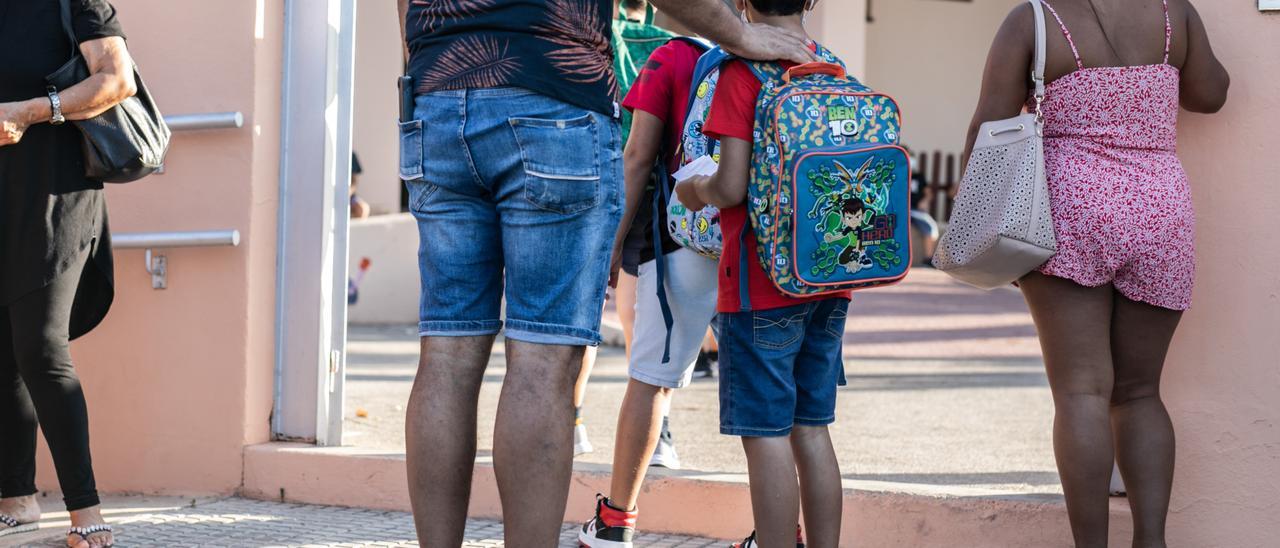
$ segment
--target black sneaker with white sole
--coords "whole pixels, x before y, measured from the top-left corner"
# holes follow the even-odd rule
[[[596,513],[594,518],[583,525],[579,533],[579,547],[584,548],[632,548],[636,522],[638,512],[620,510],[610,505],[607,498],[602,495],[597,495]]]

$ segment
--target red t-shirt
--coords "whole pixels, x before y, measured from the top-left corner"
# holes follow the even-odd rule
[[[683,40],[673,40],[653,51],[623,102],[623,106],[631,111],[640,110],[655,116],[663,122],[667,134],[665,143],[667,147],[665,151],[669,169],[673,172],[679,168],[675,154],[682,135],[695,66],[702,53],[700,49]]]
[[[801,298],[792,297],[780,292],[761,265],[757,253],[757,245],[753,234],[747,234],[746,250],[740,246],[742,231],[751,231],[746,204],[721,210],[721,226],[724,242],[720,260],[718,312],[732,313],[741,311],[739,269],[741,253],[748,252],[748,292],[752,310],[768,310],[831,298],[850,298],[852,292],[846,292]],[[722,69],[703,133],[714,138],[732,137],[752,143],[755,121],[755,111],[762,84],[744,62],[734,60]],[[794,63],[784,63],[787,68]]]

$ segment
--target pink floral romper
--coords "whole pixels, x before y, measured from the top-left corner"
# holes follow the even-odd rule
[[[1170,309],[1185,310],[1190,307],[1195,271],[1194,246],[1194,215],[1188,179],[1176,154],[1176,125],[1179,108],[1180,71],[1167,62],[1172,32],[1165,0],[1166,39],[1163,64],[1125,67],[1085,67],[1067,28],[1055,10],[1045,2],[1071,45],[1078,69],[1049,84],[1043,105],[1046,170],[1059,251],[1038,271],[1094,288],[1110,283],[1126,298]]]

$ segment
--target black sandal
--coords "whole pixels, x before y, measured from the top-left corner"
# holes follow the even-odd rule
[[[75,535],[81,537],[86,543],[93,544],[89,539],[91,535],[104,532],[112,533],[112,525],[105,524],[98,524],[87,527],[72,527],[68,529],[67,536]],[[115,543],[105,545],[105,548],[111,548]]]
[[[0,530],[0,537],[19,534],[37,530],[39,526],[38,522],[22,523],[15,518],[6,514],[0,513],[0,524],[7,527]]]

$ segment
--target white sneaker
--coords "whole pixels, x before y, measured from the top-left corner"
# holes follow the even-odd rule
[[[650,462],[650,466],[662,467],[678,471],[681,467],[681,461],[668,431],[660,438]]]
[[[577,456],[593,452],[593,447],[589,440],[586,428],[584,424],[579,424],[575,427],[574,434],[574,455]]]
[[[1127,490],[1117,464],[1113,468],[1109,491],[1110,495],[1118,497],[1126,495]]]

